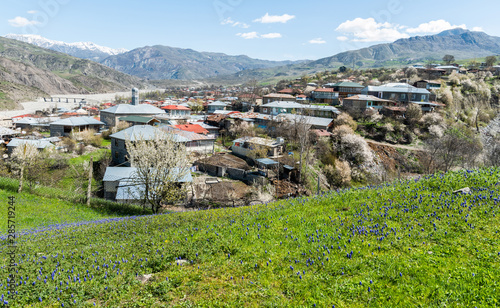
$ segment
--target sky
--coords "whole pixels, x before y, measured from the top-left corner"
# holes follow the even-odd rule
[[[0,35],[13,34],[37,34],[49,39],[67,42],[92,42],[107,47],[133,49],[145,46],[160,45],[193,49],[199,51],[221,52],[231,55],[247,55],[253,58],[272,60],[289,60],[318,59],[347,51],[418,35],[430,35],[449,29],[459,27],[475,31],[483,31],[490,35],[500,36],[500,24],[498,20],[500,0],[452,1],[447,0],[419,1],[397,0],[370,1],[360,0],[355,1],[319,0],[314,1],[250,0],[184,0],[180,1],[156,0],[0,0]]]

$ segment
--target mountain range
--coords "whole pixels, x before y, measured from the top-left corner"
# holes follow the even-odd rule
[[[243,71],[229,76],[221,76],[207,81],[214,83],[239,83],[253,79],[270,81],[301,76],[327,70],[336,69],[342,66],[350,67],[354,65],[357,68],[396,67],[407,66],[413,64],[423,64],[429,60],[440,62],[445,54],[453,55],[457,60],[470,59],[500,54],[500,37],[490,36],[486,33],[471,31],[457,28],[434,35],[412,37],[407,39],[400,39],[392,43],[380,44],[365,48],[339,53],[333,56],[283,67]]]
[[[4,106],[13,107],[12,102],[20,101],[50,94],[73,94],[98,93],[128,90],[135,86],[141,87],[145,84],[139,78],[122,73],[108,67],[89,60],[77,58],[66,54],[38,47],[34,45],[11,39],[0,37],[0,101]]]
[[[98,62],[110,56],[116,55],[129,51],[126,49],[114,49],[107,47],[101,46],[91,42],[82,42],[68,43],[61,41],[51,40],[38,35],[32,35],[26,34],[22,35],[16,34],[8,34],[4,36],[9,39],[13,39],[38,46],[44,48],[60,52],[79,58],[91,60]]]
[[[297,77],[343,66],[355,65],[364,68],[388,66],[402,66],[434,60],[440,61],[445,54],[454,55],[457,60],[500,54],[500,38],[477,32],[461,29],[452,29],[435,35],[419,36],[398,40],[392,43],[380,44],[358,50],[348,51],[314,61],[272,61],[253,59],[247,56],[232,56],[221,53],[204,52],[158,45],[139,48],[130,51],[118,50],[89,43],[67,43],[48,40],[38,36],[27,36],[9,35],[12,39],[0,37],[0,101],[17,101],[47,94],[84,93],[118,91],[129,89],[134,86],[141,87],[154,80],[203,80],[207,83],[226,83],[237,84],[252,79],[263,81]]]

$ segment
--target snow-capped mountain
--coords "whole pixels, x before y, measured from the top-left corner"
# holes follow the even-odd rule
[[[107,47],[101,46],[91,42],[82,42],[68,43],[61,41],[50,40],[39,35],[28,35],[8,34],[4,36],[10,39],[14,39],[48,49],[68,54],[80,58],[92,60],[98,62],[108,57],[108,56],[121,54],[129,50],[124,49],[114,49]]]

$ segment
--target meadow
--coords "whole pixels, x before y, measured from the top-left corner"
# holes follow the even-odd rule
[[[319,196],[291,199],[249,207],[97,220],[76,225],[53,226],[42,231],[32,230],[17,239],[17,295],[8,294],[7,243],[4,236],[1,243],[0,276],[1,300],[13,307],[313,307],[492,307],[500,305],[500,168],[437,174],[421,179],[325,193]],[[471,187],[471,193],[451,193],[463,187]]]

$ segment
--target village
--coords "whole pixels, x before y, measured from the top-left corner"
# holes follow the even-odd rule
[[[140,185],[131,183],[138,169],[130,163],[126,143],[150,140],[161,134],[175,135],[175,141],[182,145],[188,160],[189,173],[178,178],[179,184],[190,186],[183,199],[175,203],[190,206],[211,206],[246,205],[282,198],[310,194],[335,187],[328,184],[319,173],[311,180],[305,171],[310,163],[309,152],[321,142],[328,143],[335,127],[353,119],[383,117],[404,123],[415,109],[421,114],[437,114],[446,105],[438,101],[436,93],[449,74],[460,74],[459,66],[438,66],[432,68],[414,67],[410,69],[430,78],[407,84],[408,79],[383,84],[363,85],[357,82],[355,77],[321,85],[299,79],[282,85],[282,89],[244,86],[202,89],[190,88],[174,88],[165,90],[162,100],[150,99],[159,95],[159,91],[142,93],[134,87],[130,97],[116,97],[114,101],[91,103],[74,99],[75,109],[49,108],[3,120],[1,133],[7,161],[16,147],[28,144],[42,151],[49,149],[61,152],[78,152],[85,155],[85,146],[90,144],[90,152],[96,148],[107,148],[110,152],[99,186],[97,195],[108,200],[124,203],[139,203],[140,195],[132,193],[130,187]],[[56,106],[61,98],[44,98],[46,105]],[[394,140],[385,137],[381,141],[408,144],[413,140]]]

